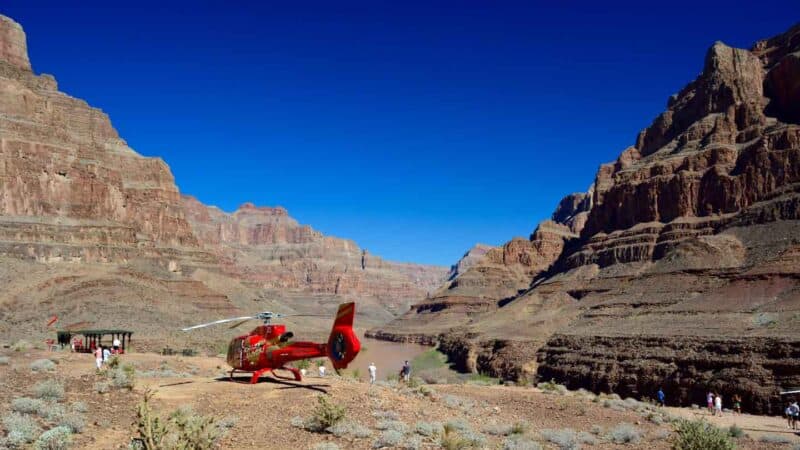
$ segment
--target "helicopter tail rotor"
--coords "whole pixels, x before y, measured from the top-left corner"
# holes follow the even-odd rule
[[[328,342],[327,347],[327,353],[335,370],[346,368],[359,352],[361,345],[353,329],[353,323],[355,312],[355,303],[344,303],[339,306]]]

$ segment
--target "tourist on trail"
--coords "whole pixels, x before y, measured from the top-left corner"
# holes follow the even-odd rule
[[[722,402],[723,400],[721,395],[717,393],[718,394],[715,394],[714,402],[715,406],[715,411],[714,415],[717,415],[718,412],[721,417],[722,415]]]
[[[665,406],[665,393],[664,393],[662,388],[659,388],[657,394],[659,405],[660,406]]]
[[[370,384],[374,384],[376,380],[376,375],[377,369],[373,361],[368,367],[369,376],[370,380]]]
[[[326,369],[324,365],[320,365],[318,368],[319,376],[324,378]]]
[[[103,352],[101,347],[97,347],[94,352],[94,354],[96,361],[96,365],[98,371],[102,368],[103,360]]]
[[[707,408],[709,413],[713,415],[714,411],[714,395],[710,390],[707,394]]]
[[[403,378],[403,379],[407,384],[410,380],[411,367],[408,360],[405,360],[401,370],[401,374]]]
[[[733,396],[733,408],[734,414],[742,415],[741,414],[741,397],[738,393]]]
[[[785,410],[785,415],[787,419],[787,428],[791,429],[792,428],[793,420],[792,407],[790,402],[786,407]]]
[[[791,418],[792,416],[791,423],[791,427],[794,431],[795,430],[797,429],[798,421],[800,418],[800,407],[796,401],[794,401],[790,406]]]
[[[113,351],[114,354],[118,354],[120,349],[120,344],[121,344],[119,339],[115,338],[113,341],[112,345]]]
[[[107,347],[102,347],[102,352],[103,364],[107,364],[109,359],[111,355],[111,352],[109,348]]]
[[[302,377],[305,377],[307,372],[305,368],[301,368],[300,371]]]

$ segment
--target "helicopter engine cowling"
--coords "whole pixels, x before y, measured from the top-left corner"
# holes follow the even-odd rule
[[[339,306],[333,327],[327,343],[327,353],[335,369],[339,370],[347,367],[350,362],[356,357],[360,350],[360,342],[355,333],[352,326],[355,313],[355,303],[346,303]]]

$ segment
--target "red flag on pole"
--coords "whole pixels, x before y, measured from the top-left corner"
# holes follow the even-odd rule
[[[49,327],[55,323],[58,320],[57,315],[54,315],[49,321],[47,324],[47,327]]]

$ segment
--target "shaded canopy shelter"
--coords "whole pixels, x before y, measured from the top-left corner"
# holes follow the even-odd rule
[[[108,344],[110,346],[115,339],[119,339],[122,352],[125,352],[126,344],[130,344],[131,337],[133,332],[128,330],[116,329],[87,329],[83,330],[79,330],[57,331],[58,343],[62,345],[69,345],[73,336],[83,335],[83,340],[79,349],[76,345],[76,351],[89,352],[103,345],[103,339],[106,335],[110,337]]]

